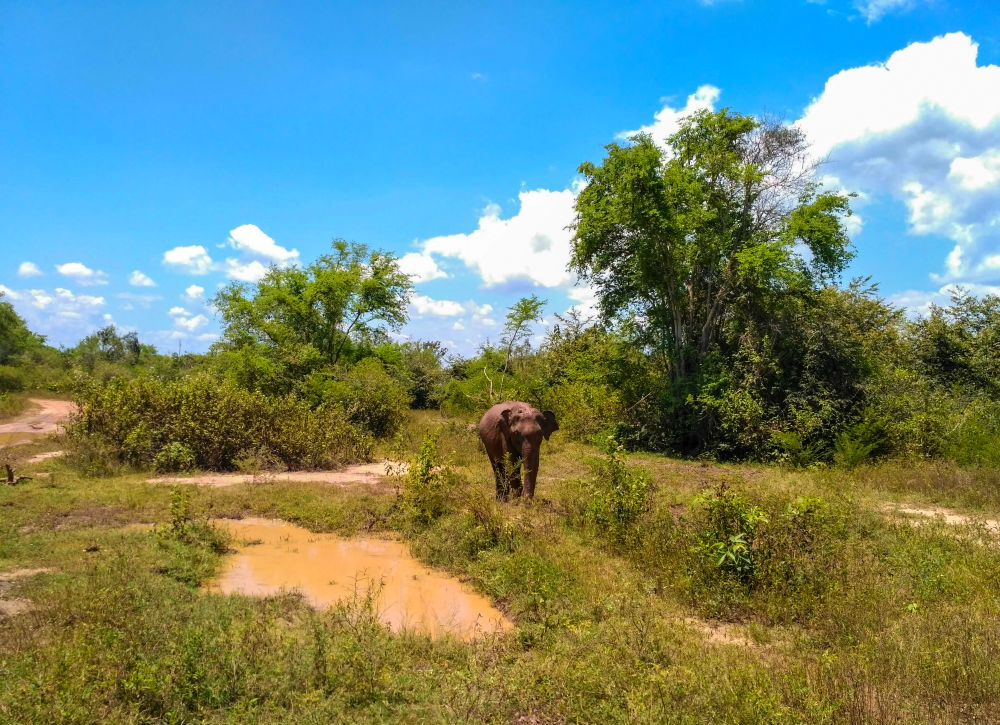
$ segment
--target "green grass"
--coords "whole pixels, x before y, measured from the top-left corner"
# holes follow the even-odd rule
[[[312,530],[341,533],[396,532],[422,560],[461,577],[491,598],[516,624],[508,634],[470,643],[384,630],[364,599],[316,613],[294,594],[259,599],[201,594],[197,586],[220,567],[224,542],[198,525],[179,538],[169,533],[171,487],[144,484],[145,474],[86,479],[58,458],[30,467],[36,479],[18,487],[0,486],[0,571],[41,566],[53,571],[16,581],[0,596],[29,598],[34,610],[0,622],[0,722],[100,721],[125,722],[991,722],[1000,717],[1000,549],[979,530],[930,521],[918,526],[884,514],[885,502],[935,503],[996,518],[1000,512],[995,472],[929,464],[889,464],[847,472],[708,465],[643,454],[628,457],[651,473],[648,507],[641,517],[612,529],[587,514],[598,450],[554,438],[543,447],[537,501],[500,506],[491,500],[492,474],[468,423],[421,412],[380,454],[410,457],[428,428],[441,427],[439,448],[455,469],[444,515],[418,520],[394,498],[318,485],[282,483],[191,489],[190,518],[255,515],[288,519]],[[693,549],[719,525],[691,503],[699,493],[723,484],[767,515],[753,532],[749,577],[700,558]],[[130,527],[132,523],[156,523],[156,531]]]

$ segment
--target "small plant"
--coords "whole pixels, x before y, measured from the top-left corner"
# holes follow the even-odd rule
[[[425,435],[418,453],[410,462],[409,469],[402,482],[401,499],[413,519],[425,526],[445,512],[447,499],[447,480],[450,474],[450,466],[441,462],[438,443],[439,433],[435,432]]]
[[[834,461],[837,465],[848,468],[854,468],[869,458],[873,452],[877,448],[877,444],[865,442],[860,436],[854,434],[850,431],[844,431],[837,436],[834,442]]]
[[[189,533],[193,523],[191,516],[191,494],[190,490],[175,485],[171,492],[169,508],[170,519],[169,524],[170,533],[176,538],[182,538]]]
[[[164,473],[170,473],[190,470],[194,467],[195,459],[193,451],[183,443],[172,442],[163,446],[154,458],[154,467],[157,472]]]
[[[629,468],[625,462],[625,448],[613,438],[607,440],[607,456],[596,465],[590,507],[590,515],[595,524],[617,543],[625,543],[634,525],[646,510],[650,483],[649,473],[640,468]]]
[[[715,488],[701,493],[692,501],[690,508],[697,518],[697,540],[691,550],[709,571],[714,570],[724,577],[732,578],[743,584],[750,584],[755,576],[756,560],[754,550],[755,539],[759,527],[769,521],[764,510],[753,504],[743,495],[723,484]]]

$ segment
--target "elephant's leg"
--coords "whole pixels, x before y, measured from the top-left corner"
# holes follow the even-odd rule
[[[520,455],[510,454],[510,463],[508,471],[508,487],[513,497],[518,499],[522,494],[522,488],[521,473],[522,461]]]
[[[496,497],[498,501],[504,502],[508,500],[509,496],[509,482],[504,459],[495,459],[491,458],[490,461],[494,473],[496,485]]]

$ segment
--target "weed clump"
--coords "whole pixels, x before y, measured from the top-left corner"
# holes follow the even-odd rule
[[[400,495],[401,503],[409,518],[420,525],[426,526],[446,512],[449,490],[454,474],[449,464],[443,462],[439,450],[439,434],[435,432],[425,435],[418,452],[410,462],[409,470],[404,478]]]
[[[650,485],[650,474],[642,468],[627,466],[625,462],[626,455],[624,447],[611,437],[607,443],[607,456],[603,459],[598,459],[593,466],[594,472],[590,482],[588,514],[592,522],[614,542],[624,544],[632,533],[636,524],[647,510]]]

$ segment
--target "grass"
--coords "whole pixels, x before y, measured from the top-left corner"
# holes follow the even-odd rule
[[[191,526],[183,536],[170,534],[171,487],[145,484],[146,474],[86,479],[59,458],[26,467],[37,478],[19,487],[0,486],[0,571],[41,566],[53,571],[14,581],[0,596],[29,598],[35,608],[0,625],[0,721],[229,722],[987,722],[1000,720],[1000,552],[995,543],[932,520],[917,526],[883,513],[886,501],[934,503],[997,518],[1000,509],[994,472],[927,463],[813,471],[691,463],[646,454],[629,456],[627,463],[646,467],[652,480],[643,515],[610,533],[587,514],[598,450],[555,437],[544,446],[536,502],[499,505],[491,500],[492,474],[467,423],[419,412],[397,439],[383,444],[382,456],[410,457],[428,428],[440,428],[439,449],[455,470],[444,514],[418,520],[392,496],[367,495],[330,486],[284,483],[189,489]],[[252,515],[289,519],[312,530],[342,533],[393,532],[406,538],[417,557],[463,578],[492,599],[516,624],[510,633],[469,643],[384,630],[364,598],[316,613],[295,593],[261,599],[201,594],[197,587],[219,569],[226,543],[198,523],[208,517]],[[767,516],[751,530],[750,576],[694,554],[696,544],[718,535],[729,508],[714,518],[693,500],[707,490],[733,492]],[[128,527],[134,523],[156,523],[156,531]]]

